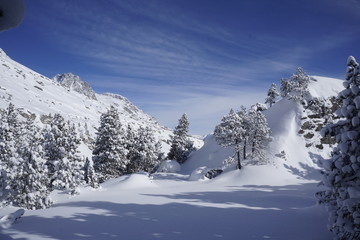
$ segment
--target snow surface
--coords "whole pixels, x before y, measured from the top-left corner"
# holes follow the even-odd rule
[[[325,210],[317,205],[313,194],[317,190],[316,183],[309,181],[298,179],[281,171],[271,170],[271,166],[247,166],[241,171],[232,171],[219,176],[213,180],[189,182],[180,174],[157,173],[150,178],[145,174],[135,174],[111,180],[105,183],[99,191],[88,188],[82,190],[80,195],[72,197],[59,193],[52,196],[58,202],[49,209],[32,211],[28,210],[20,220],[10,228],[2,230],[2,234],[13,239],[103,239],[207,239],[267,239],[320,240],[330,239],[331,235],[326,228],[327,219]],[[0,215],[4,213],[7,209],[1,209]]]
[[[309,86],[309,90],[312,97],[318,97],[327,98],[333,96],[337,96],[337,95],[340,91],[344,89],[343,84],[344,81],[342,80],[337,79],[333,78],[318,76],[312,76],[311,78],[316,81],[310,81]]]
[[[158,172],[173,173],[179,172],[181,170],[181,166],[177,161],[173,160],[163,160],[157,170]]]

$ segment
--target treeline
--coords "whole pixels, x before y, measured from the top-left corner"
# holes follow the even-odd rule
[[[48,198],[50,192],[55,189],[66,189],[70,191],[76,191],[76,187],[85,179],[84,171],[85,161],[78,153],[77,149],[80,141],[75,129],[75,125],[65,121],[61,115],[55,114],[52,118],[50,124],[42,128],[35,124],[33,119],[29,118],[24,121],[19,121],[19,113],[11,102],[6,110],[0,112],[0,177],[0,185],[1,199],[3,204],[10,204],[31,209],[45,208],[51,205],[51,199]]]
[[[52,203],[49,194],[54,190],[62,190],[72,194],[78,194],[80,185],[88,185],[96,189],[103,182],[111,178],[142,171],[149,172],[155,171],[159,163],[166,158],[183,163],[193,148],[187,134],[189,125],[186,115],[183,115],[171,138],[171,147],[169,155],[165,156],[161,149],[161,141],[156,141],[153,131],[148,127],[141,126],[136,129],[130,125],[122,127],[118,111],[112,105],[109,110],[101,115],[95,141],[90,143],[93,153],[92,160],[82,156],[78,149],[81,142],[89,142],[91,138],[86,124],[81,127],[66,121],[59,113],[49,117],[48,123],[41,127],[30,116],[21,122],[19,112],[11,102],[6,110],[0,110],[0,201],[2,205],[9,204],[30,209],[48,208]]]

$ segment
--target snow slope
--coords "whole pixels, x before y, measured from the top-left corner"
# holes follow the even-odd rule
[[[317,149],[313,147],[307,148],[305,138],[298,134],[301,124],[301,120],[305,114],[302,105],[291,100],[285,99],[281,99],[264,113],[270,128],[272,140],[267,147],[267,158],[275,168],[284,168],[293,174],[304,177],[305,176],[319,178],[318,169],[320,169],[318,165],[319,160],[328,157],[330,153],[329,148],[322,150]],[[183,169],[189,175],[192,170],[204,166],[211,168],[217,168],[221,169],[223,166],[223,161],[234,154],[233,150],[224,148],[217,144],[213,135],[208,135],[204,140],[204,146],[200,149],[192,154],[190,159],[184,164]],[[312,80],[309,85],[309,89],[310,95],[314,98],[328,98],[332,96],[337,96],[339,91],[343,89],[342,85],[343,81],[338,79],[315,76],[311,76]],[[283,150],[286,155],[286,161],[279,156]]]
[[[90,132],[94,137],[95,129],[99,124],[100,114],[105,112],[112,105],[118,109],[123,126],[132,125],[135,129],[140,126],[149,127],[154,131],[155,137],[159,140],[163,140],[163,149],[166,153],[168,146],[166,143],[173,131],[160,125],[156,120],[145,113],[124,97],[119,95],[110,93],[98,94],[92,92],[89,85],[81,81],[79,77],[69,74],[57,75],[55,79],[50,79],[12,60],[4,51],[0,49],[0,108],[5,109],[11,102],[25,114],[29,115],[36,114],[36,121],[41,125],[41,116],[57,113],[61,114],[65,119],[81,125],[87,123]],[[196,138],[192,139],[197,147],[201,146],[202,141]]]

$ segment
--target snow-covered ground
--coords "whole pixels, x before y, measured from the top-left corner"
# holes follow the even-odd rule
[[[316,204],[314,193],[318,190],[316,182],[299,179],[281,169],[276,169],[270,166],[247,166],[241,171],[231,171],[212,180],[200,181],[187,181],[189,175],[163,173],[154,175],[150,179],[147,174],[134,174],[109,181],[103,184],[101,190],[83,189],[79,196],[70,196],[59,193],[52,196],[58,202],[49,209],[32,211],[27,210],[22,218],[8,229],[2,229],[1,239],[31,239],[35,240],[48,239],[128,239],[246,239],[323,240],[331,239],[331,234],[326,230],[327,216],[325,210]],[[8,208],[0,210],[0,215],[16,210]]]

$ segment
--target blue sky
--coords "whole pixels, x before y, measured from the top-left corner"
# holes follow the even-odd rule
[[[190,130],[192,134],[210,134],[223,115],[227,114],[230,108],[238,109],[240,105],[248,106],[257,102],[264,102],[267,90],[273,81],[278,84],[280,78],[290,76],[300,65],[308,74],[343,78],[347,56],[359,54],[360,26],[360,2],[356,0],[241,0],[108,0],[58,0],[54,1],[26,0],[26,17],[18,28],[0,33],[0,46],[13,59],[49,77],[53,77],[56,73],[72,72],[91,84],[97,92],[113,92],[125,96],[164,125],[174,127],[182,114],[187,112],[190,122]]]

